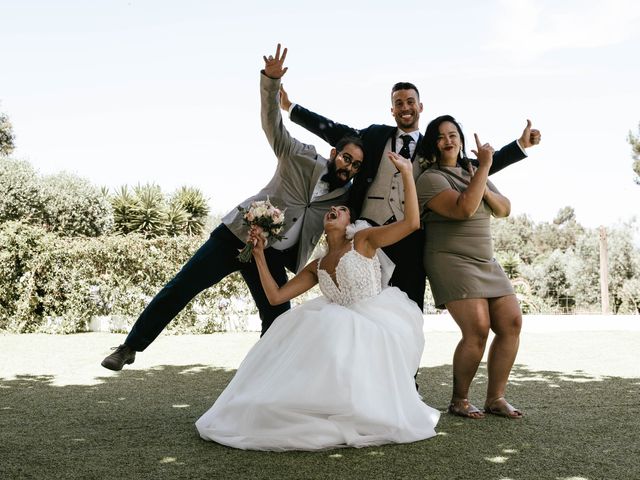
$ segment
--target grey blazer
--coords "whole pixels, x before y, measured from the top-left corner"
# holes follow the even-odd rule
[[[303,221],[298,245],[298,252],[296,266],[297,273],[305,266],[323,231],[323,218],[330,206],[345,204],[347,199],[349,184],[312,200],[312,196],[319,179],[325,171],[328,160],[317,154],[314,146],[305,144],[292,137],[284,126],[280,111],[278,95],[280,83],[280,79],[272,79],[261,73],[260,80],[261,104],[261,117],[262,127],[277,158],[276,171],[268,184],[255,195],[238,204],[245,209],[255,200],[264,200],[268,197],[273,205],[285,210],[285,224],[283,235],[287,237],[287,232],[295,222]],[[241,240],[245,242],[248,228],[243,224],[242,216],[236,207],[221,220]]]

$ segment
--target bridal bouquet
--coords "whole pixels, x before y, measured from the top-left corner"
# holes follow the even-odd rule
[[[238,209],[243,215],[243,223],[249,227],[260,227],[262,231],[261,235],[266,239],[270,237],[281,241],[284,237],[280,233],[285,225],[284,220],[284,211],[272,205],[268,197],[266,200],[252,202],[248,209],[239,206]],[[237,257],[242,262],[249,262],[252,257],[253,243],[247,242]]]

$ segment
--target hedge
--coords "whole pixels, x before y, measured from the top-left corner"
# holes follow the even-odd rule
[[[37,226],[12,221],[0,224],[0,332],[25,333],[33,332],[68,333],[87,331],[90,319],[96,316],[108,315],[129,317],[129,323],[133,322],[151,299],[175,274],[204,241],[205,237],[162,237],[147,239],[139,235],[88,237],[63,237]],[[204,333],[245,328],[247,316],[256,311],[245,283],[238,274],[234,274],[196,297],[169,325],[168,331],[175,333]]]

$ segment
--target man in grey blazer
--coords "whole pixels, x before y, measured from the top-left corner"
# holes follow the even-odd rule
[[[277,166],[273,177],[260,192],[240,203],[239,207],[247,208],[254,200],[263,200],[268,197],[273,205],[286,211],[285,226],[282,233],[286,238],[271,245],[265,251],[268,267],[280,286],[287,281],[286,268],[295,273],[304,267],[323,232],[323,218],[330,206],[345,204],[352,179],[362,165],[364,154],[361,140],[354,138],[346,138],[338,142],[332,150],[329,160],[320,156],[314,147],[292,138],[284,126],[279,107],[280,79],[288,69],[283,66],[287,50],[281,53],[279,44],[275,56],[264,57],[265,67],[260,76],[261,108],[262,127],[277,158]],[[237,258],[238,252],[244,245],[247,235],[247,228],[243,223],[242,215],[236,207],[225,216],[207,240],[168,284],[163,287],[141,314],[122,345],[103,360],[102,366],[112,370],[121,370],[124,365],[133,363],[137,351],[143,351],[161,332],[166,326],[198,293],[214,285],[233,272],[240,271],[257,306],[262,323],[262,335],[275,319],[290,308],[290,302],[275,306],[270,305],[262,288],[254,262],[242,263]]]

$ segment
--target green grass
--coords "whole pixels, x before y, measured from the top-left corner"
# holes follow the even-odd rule
[[[531,371],[515,366],[509,391],[509,400],[525,412],[526,418],[514,421],[491,416],[477,421],[442,414],[436,438],[411,444],[317,452],[270,453],[236,450],[199,439],[193,423],[211,404],[230,380],[233,372],[197,365],[186,367],[166,366],[150,370],[125,370],[97,385],[52,386],[50,376],[21,376],[12,380],[0,379],[0,479],[94,479],[113,478],[146,479],[508,479],[640,479],[639,447],[640,443],[640,378],[593,378],[586,375]],[[450,366],[421,369],[419,381],[426,402],[443,411],[450,393]],[[482,368],[471,398],[481,405],[486,370]]]

